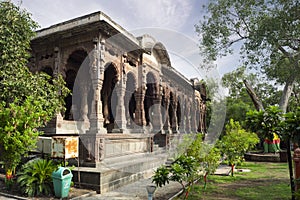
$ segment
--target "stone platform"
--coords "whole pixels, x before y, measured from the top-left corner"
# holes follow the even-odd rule
[[[99,193],[103,193],[108,192],[125,185],[136,181],[142,179],[148,178],[152,176],[155,169],[166,162],[167,154],[162,152],[158,153],[144,153],[129,155],[107,159],[99,164],[95,167],[76,167],[73,171],[73,180],[78,186],[79,184],[84,188],[90,188],[95,190]]]
[[[251,161],[266,162],[286,162],[287,160],[286,151],[281,151],[283,152],[275,153],[268,153],[250,152],[245,154],[245,156],[244,156],[247,161]]]

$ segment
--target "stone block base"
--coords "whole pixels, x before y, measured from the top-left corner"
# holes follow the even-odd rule
[[[165,163],[166,159],[166,154],[144,153],[137,155],[129,156],[117,157],[103,161],[100,163],[96,163],[96,168],[88,167],[82,167],[76,168],[72,171],[73,175],[73,181],[78,185],[80,184],[82,188],[87,188],[95,190],[99,193],[104,193],[144,178],[149,178],[153,175],[154,169]]]

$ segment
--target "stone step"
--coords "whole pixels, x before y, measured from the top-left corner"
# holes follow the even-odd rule
[[[167,156],[166,154],[161,154],[165,152],[162,148],[162,151],[160,148],[159,152],[145,153],[137,153],[130,155],[125,155],[117,157],[107,158],[102,162],[103,164],[108,165],[118,165],[124,163],[128,164],[128,162],[138,162],[139,160],[143,161],[146,157],[147,158],[151,159],[155,157],[159,157],[160,159]]]
[[[165,161],[164,156],[161,155],[149,154],[139,155],[133,155],[126,158],[120,158],[119,162],[116,162],[116,158],[106,159],[109,161],[99,163],[96,168],[91,168],[81,167],[78,173],[78,167],[74,171],[74,182],[78,184],[78,174],[80,174],[81,184],[82,186],[86,186],[90,188],[94,188],[101,193],[114,190],[115,189],[122,186],[144,178],[149,178],[153,175],[154,169],[162,165]]]
[[[149,154],[142,157],[132,159],[124,160],[121,162],[111,164],[103,163],[103,167],[104,166],[111,169],[121,171],[128,173],[135,173],[144,171],[149,169],[153,169],[165,163],[166,159],[167,159],[166,156],[162,155],[153,155]]]

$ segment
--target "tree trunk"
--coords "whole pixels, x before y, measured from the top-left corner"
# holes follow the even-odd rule
[[[293,88],[293,93],[296,100],[297,105],[300,105],[300,100],[296,89],[294,89],[298,87],[299,89],[299,85],[294,85]]]
[[[204,189],[206,189],[207,183],[207,177],[208,173],[206,172],[204,176]]]
[[[257,95],[256,94],[254,90],[251,86],[247,81],[248,80],[243,80],[244,84],[246,88],[247,92],[249,95],[251,99],[254,104],[255,107],[257,111],[264,110],[263,105],[261,101]]]
[[[295,82],[295,78],[289,78],[286,82],[286,83],[283,90],[281,98],[279,104],[280,109],[284,112],[282,113],[286,113],[289,99],[293,90],[293,87]]]

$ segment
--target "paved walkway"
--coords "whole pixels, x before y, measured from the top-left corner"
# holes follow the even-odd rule
[[[11,198],[2,196],[0,196],[0,200],[15,200],[15,198]],[[0,193],[0,195],[1,195],[1,194]]]
[[[117,189],[113,191],[102,194],[99,194],[88,197],[84,196],[85,197],[75,198],[76,199],[99,200],[144,200],[148,198],[147,195],[146,185],[155,185],[150,181],[153,181],[149,178],[150,179],[144,179],[127,185]],[[182,188],[180,184],[176,182],[170,182],[170,183],[161,188],[157,188],[154,194],[154,199],[160,200],[169,199],[177,193],[180,192],[181,188]]]
[[[77,199],[98,200],[143,200],[147,199],[147,193],[146,186],[149,185],[154,185],[151,178],[147,179],[144,179],[127,185],[117,189],[113,191],[102,194],[99,194],[93,195],[89,197],[85,196],[76,198],[73,200]],[[180,192],[182,188],[180,184],[176,182],[170,182],[170,183],[160,188],[157,188],[154,194],[154,198],[152,199],[159,200],[167,200],[172,199],[172,197]],[[231,171],[231,167],[230,166],[220,165],[215,174],[218,175],[229,175]]]
[[[148,198],[147,195],[146,185],[154,185],[151,178],[148,179],[143,179],[127,185],[119,188],[113,191],[102,194],[91,193],[91,194],[73,198],[72,200],[82,200],[80,199],[89,200],[144,200]],[[167,200],[172,199],[172,197],[176,194],[180,192],[182,188],[180,184],[176,182],[170,182],[170,183],[160,188],[157,188],[154,194],[154,198],[152,199],[159,200]],[[215,174],[220,175],[229,175],[232,167],[221,165],[217,170]],[[0,200],[10,200],[15,199],[17,198],[9,197],[5,197],[0,194]],[[25,199],[27,198],[23,198],[21,199]]]

